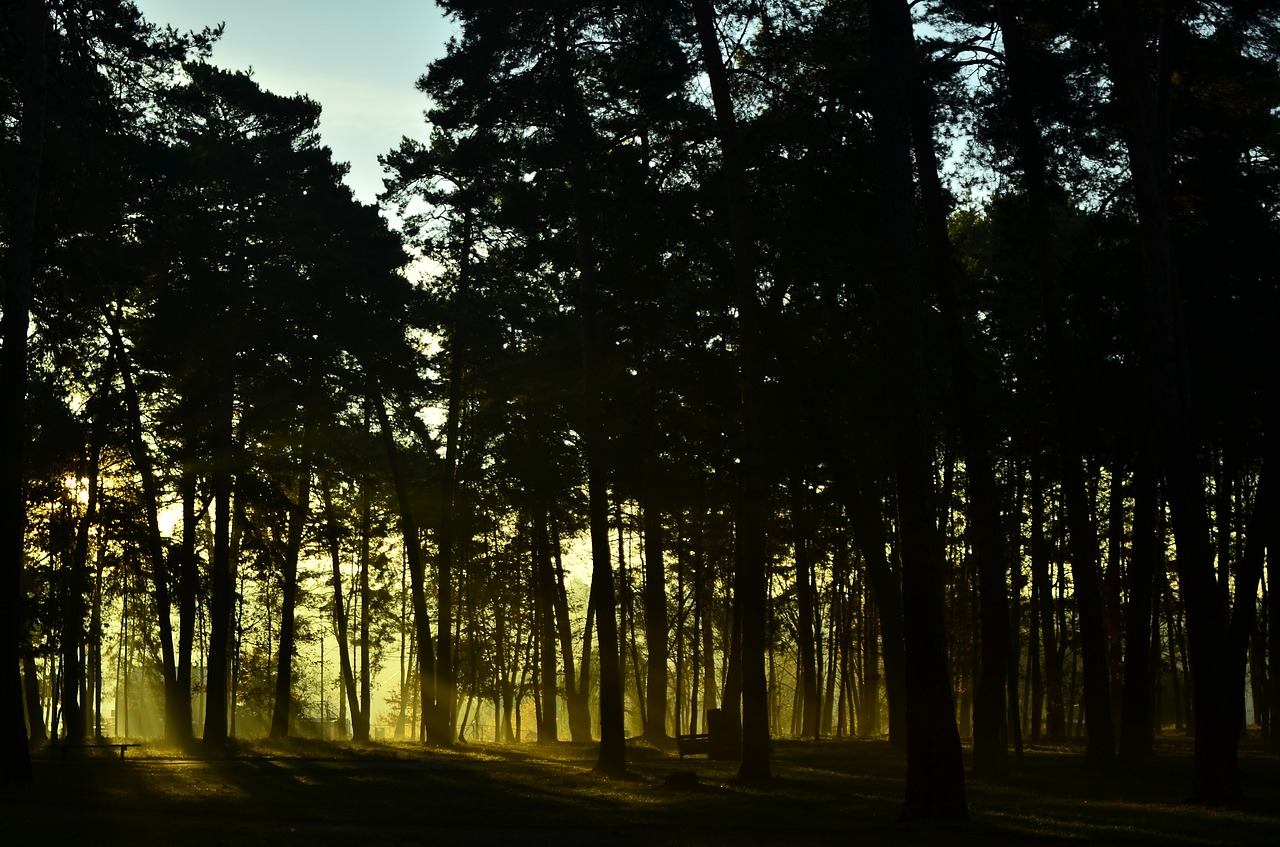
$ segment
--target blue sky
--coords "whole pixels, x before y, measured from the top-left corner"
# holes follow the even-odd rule
[[[336,159],[352,165],[347,180],[360,199],[371,203],[382,186],[377,156],[396,146],[403,135],[425,140],[427,127],[422,115],[428,101],[413,86],[430,61],[443,54],[452,27],[432,0],[143,0],[134,1],[150,23],[168,24],[185,31],[226,22],[226,32],[214,52],[215,64],[237,70],[252,68],[254,77],[264,88],[280,94],[304,93],[322,104],[321,130],[323,142],[332,148]]]

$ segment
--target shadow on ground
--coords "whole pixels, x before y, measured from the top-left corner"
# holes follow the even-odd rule
[[[1072,748],[1034,748],[1010,783],[968,780],[972,820],[961,824],[898,824],[904,766],[883,742],[776,742],[773,784],[764,789],[736,783],[733,763],[677,758],[669,752],[637,743],[628,753],[634,780],[609,780],[592,773],[596,750],[586,745],[500,747],[480,745],[440,752],[408,744],[349,744],[294,740],[283,744],[247,743],[220,757],[203,757],[150,744],[131,751],[126,759],[95,754],[66,758],[48,751],[35,754],[35,781],[0,798],[0,843],[53,845],[397,845],[620,845],[1081,844],[1280,845],[1280,758],[1261,748],[1249,748],[1241,762],[1250,799],[1238,809],[1209,809],[1180,803],[1190,784],[1190,751],[1185,744],[1167,744],[1152,764],[1139,771],[1089,774]]]

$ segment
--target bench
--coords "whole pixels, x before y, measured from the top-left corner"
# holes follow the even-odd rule
[[[711,756],[713,752],[712,739],[710,734],[677,734],[676,740],[679,756],[682,760],[686,755],[704,755]]]
[[[83,749],[118,748],[120,758],[124,759],[127,748],[137,747],[142,746],[138,743],[129,743],[107,742],[93,742],[66,744],[62,743],[50,745],[61,750],[64,758],[65,758],[69,749]]]

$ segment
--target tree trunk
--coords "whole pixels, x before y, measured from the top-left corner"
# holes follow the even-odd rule
[[[106,551],[104,545],[99,545],[97,552],[89,622],[88,639],[85,646],[86,679],[83,702],[92,702],[92,720],[86,720],[85,732],[95,739],[102,739],[102,733],[102,585]]]
[[[600,718],[601,746],[596,770],[606,775],[619,776],[626,773],[623,685],[619,666],[620,650],[614,580],[609,540],[608,507],[603,449],[605,436],[600,418],[601,400],[598,375],[597,306],[594,259],[585,259],[580,276],[580,292],[583,340],[583,367],[587,414],[588,510],[592,552],[592,595],[595,605],[600,671]]]
[[[62,710],[65,742],[79,743],[85,740],[85,715],[86,703],[82,696],[82,685],[85,669],[83,661],[86,578],[90,530],[97,519],[99,463],[101,452],[96,432],[91,432],[87,478],[88,486],[86,510],[78,524],[74,546],[64,572],[61,645],[62,661]]]
[[[554,520],[549,523],[549,542],[555,565],[554,606],[562,660],[568,722],[571,740],[575,742],[589,742],[592,738],[589,707],[585,696],[580,695],[573,651],[573,637],[561,551],[561,544]]]
[[[159,523],[159,500],[153,464],[144,438],[141,406],[119,327],[119,315],[110,318],[112,355],[121,378],[128,415],[127,424],[130,455],[141,482],[143,505],[147,521],[147,549],[155,594],[161,654],[161,671],[165,700],[165,736],[168,741],[181,744],[190,742],[192,738],[190,688],[179,685],[172,630],[168,563],[166,559]]]
[[[695,633],[693,644],[693,679],[689,691],[691,712],[696,715],[697,685],[697,643],[696,636],[697,628],[696,595],[691,591],[687,596],[685,590],[685,558],[677,553],[676,574],[676,606],[674,642],[675,646],[674,666],[675,672],[674,688],[675,698],[673,713],[674,734],[681,734],[681,729],[684,724],[685,706],[685,648],[688,638],[685,623],[689,610],[686,604],[686,597],[692,601],[694,618],[691,630]]]
[[[881,676],[882,644],[888,642],[885,636],[883,611],[872,595],[867,593],[863,616],[863,649],[860,656],[861,668],[860,682],[863,694],[862,699],[863,706],[858,713],[858,737],[874,738],[880,734],[882,724],[879,698],[882,681],[888,689],[889,680]],[[905,752],[905,725],[900,735],[900,746],[890,743]]]
[[[635,669],[634,679],[636,686],[636,708],[642,712],[645,707],[637,652],[635,646],[634,605],[631,579],[628,573],[624,531],[624,519],[621,501],[614,501],[614,522],[617,527],[616,549],[618,566],[617,573],[617,592],[619,611],[620,643],[619,671],[621,676],[625,707],[628,658]],[[642,729],[644,720],[642,713],[640,724]]]
[[[513,732],[510,719],[511,687],[508,665],[508,637],[503,606],[500,598],[495,598],[494,620],[495,659],[494,663],[495,703],[495,743],[512,743]]]
[[[1151,658],[1151,689],[1153,693],[1153,703],[1151,711],[1151,735],[1153,739],[1163,732],[1163,697],[1164,687],[1162,674],[1163,650],[1161,635],[1161,581],[1157,575],[1153,591],[1153,605],[1150,638],[1151,642],[1150,654]]]
[[[697,0],[693,3],[703,65],[710,84],[721,151],[731,233],[738,316],[738,349],[741,385],[740,488],[735,537],[736,580],[735,600],[741,610],[743,672],[742,759],[738,774],[739,780],[756,783],[766,782],[771,778],[767,680],[765,670],[766,634],[766,527],[768,511],[767,444],[764,391],[764,361],[759,326],[759,298],[745,169],[724,62],[716,32],[715,13],[710,0]]]
[[[579,670],[577,693],[582,709],[587,712],[586,724],[588,731],[588,739],[592,737],[589,710],[589,704],[591,684],[592,651],[593,635],[595,631],[596,599],[594,582],[588,593],[588,601],[584,624],[582,654]]]
[[[791,507],[798,615],[797,647],[799,654],[799,675],[800,709],[802,716],[800,736],[817,740],[819,733],[820,704],[818,691],[817,660],[814,637],[814,584],[812,556],[810,551],[813,523],[808,507],[804,500],[805,485],[793,478],[791,488]]]
[[[852,643],[853,625],[846,628],[840,643],[840,698],[839,715],[837,722],[836,737],[841,739],[845,735],[846,722],[849,722],[847,735],[852,736],[855,731],[860,729],[852,726],[854,706],[858,701],[859,693],[850,662],[852,651]],[[905,737],[901,745],[905,750]]]
[[[1044,700],[1044,685],[1041,661],[1041,603],[1038,585],[1033,581],[1030,608],[1028,663],[1027,673],[1030,679],[1030,707],[1027,718],[1031,743],[1040,743],[1043,722]]]
[[[1126,495],[1122,459],[1118,456],[1110,470],[1109,476],[1107,549],[1106,566],[1103,573],[1104,602],[1110,613],[1107,617],[1108,674],[1111,683],[1110,692],[1113,726],[1121,726],[1124,692],[1124,640],[1123,619],[1122,561],[1126,528],[1124,499]]]
[[[0,721],[6,742],[2,758],[3,777],[10,781],[29,781],[32,773],[24,718],[21,679],[18,671],[21,647],[28,637],[23,622],[22,572],[25,558],[26,509],[24,456],[27,439],[25,420],[27,381],[28,338],[34,259],[36,213],[39,199],[45,129],[47,56],[45,46],[49,20],[44,0],[28,0],[20,95],[22,100],[18,177],[9,189],[12,214],[6,236],[8,247],[3,314],[0,318],[0,408],[5,409],[0,421],[0,517],[0,566],[5,572],[5,586],[0,592],[0,626],[7,642],[4,651],[8,691],[0,695]]]
[[[821,732],[830,738],[836,735],[835,707],[840,671],[841,642],[843,635],[853,624],[849,610],[849,596],[848,583],[851,566],[847,536],[842,532],[835,540],[832,558],[827,621],[827,667],[822,709],[819,722]]]
[[[1228,723],[1221,741],[1223,748],[1218,754],[1222,760],[1219,766],[1225,786],[1222,796],[1233,798],[1242,794],[1238,764],[1239,742],[1245,731],[1245,677],[1250,637],[1256,625],[1258,600],[1258,585],[1264,570],[1264,551],[1269,541],[1274,540],[1276,522],[1280,515],[1280,500],[1276,497],[1273,476],[1280,454],[1274,432],[1268,432],[1268,455],[1262,470],[1247,533],[1244,553],[1235,570],[1235,594],[1227,632],[1225,656],[1221,659],[1223,666],[1222,708]]]
[[[921,297],[915,260],[915,211],[907,84],[912,56],[908,5],[900,0],[873,0],[869,4],[872,86],[871,99],[881,216],[883,286],[891,329],[891,388],[905,636],[907,697],[911,705],[907,715],[907,783],[902,818],[907,819],[967,818],[963,765],[947,666],[941,550],[937,530],[932,457],[926,401]]]
[[[368,378],[369,398],[378,421],[384,449],[392,475],[401,517],[401,530],[410,572],[411,599],[418,652],[418,671],[419,694],[423,707],[424,741],[433,744],[449,744],[452,740],[445,735],[446,730],[439,722],[439,713],[433,706],[434,658],[431,647],[433,643],[425,596],[425,575],[420,540],[410,498],[408,483],[394,438],[384,397],[376,377],[370,374]]]
[[[692,634],[689,639],[691,650],[690,662],[689,709],[688,734],[698,734],[699,716],[699,692],[701,681],[701,658],[699,630],[702,614],[698,593],[695,585],[691,593]],[[684,610],[682,602],[680,612],[677,620],[676,693],[675,726],[677,735],[681,733],[683,722],[683,700]],[[678,590],[683,589],[683,578],[678,583]],[[683,600],[683,592],[680,595]]]
[[[193,691],[192,656],[195,637],[197,592],[199,579],[196,545],[196,475],[189,459],[184,459],[180,479],[182,503],[182,534],[179,553],[180,560],[179,567],[180,577],[178,581],[179,633],[176,667],[175,694],[179,694],[179,708],[175,712],[184,723],[185,729],[175,729],[175,734],[193,739],[195,722],[191,702]],[[186,447],[190,450],[190,439]]]
[[[1171,696],[1174,709],[1174,723],[1176,733],[1182,733],[1186,728],[1184,721],[1182,687],[1179,674],[1178,644],[1179,640],[1174,618],[1174,600],[1166,573],[1160,573],[1157,577],[1157,608],[1163,611],[1166,637],[1165,639],[1169,658],[1169,672],[1172,691]],[[1159,533],[1158,538],[1166,538],[1166,533]]]
[[[1273,748],[1280,747],[1280,521],[1271,523],[1270,536],[1266,539],[1267,547],[1267,600],[1268,604],[1266,640],[1267,644],[1268,688],[1271,732],[1270,741]]]
[[[638,649],[634,583],[628,571],[628,557],[626,553],[624,529],[624,515],[621,501],[616,501],[615,506],[615,521],[618,529],[617,544],[619,567],[618,572],[619,578],[622,632],[624,655],[620,665],[625,689],[626,669],[626,659],[625,652],[629,650],[636,688],[636,706],[640,716],[640,732],[647,724],[647,703],[644,687],[644,675]]]
[[[580,264],[580,311],[583,341],[583,380],[587,421],[585,438],[588,473],[588,508],[592,553],[592,592],[595,602],[598,648],[600,659],[600,720],[601,742],[597,771],[609,775],[621,775],[626,772],[623,685],[619,667],[620,649],[615,589],[609,538],[606,468],[604,454],[605,434],[600,416],[601,398],[599,368],[598,311],[594,249],[580,222],[579,249],[582,256]]]
[[[228,739],[228,678],[231,618],[234,599],[234,582],[232,569],[231,532],[233,476],[235,381],[228,362],[227,371],[217,377],[217,401],[215,409],[213,457],[214,541],[211,574],[210,623],[206,687],[205,721],[203,742],[206,747],[217,748],[225,746]]]
[[[467,621],[467,642],[473,646],[481,643],[482,636],[477,622],[478,600],[474,574],[468,573],[466,579],[466,600],[464,604]],[[470,652],[470,676],[468,688],[467,705],[469,711],[475,692],[483,687],[480,672],[480,651],[474,647]],[[480,733],[480,713],[485,700],[477,698],[473,728],[473,733],[478,740]],[[458,743],[464,743],[465,719],[458,733]]]
[[[35,658],[28,649],[22,656],[22,678],[27,728],[31,743],[38,744],[48,741],[40,691],[40,679]]]
[[[345,605],[342,582],[339,531],[333,507],[331,489],[327,478],[322,478],[321,493],[325,511],[326,539],[328,543],[331,562],[331,575],[333,591],[333,617],[339,649],[340,670],[344,692],[351,715],[352,725],[352,741],[365,742],[369,741],[368,718],[363,714],[351,661],[348,643],[348,617]]]
[[[725,758],[737,758],[741,756],[742,720],[742,633],[741,606],[739,601],[740,591],[735,577],[732,583],[733,587],[729,611],[730,615],[727,630],[723,631],[726,643],[722,649],[724,656],[724,671],[721,685],[720,718],[723,730],[717,743],[721,744],[719,755]]]
[[[540,744],[555,743],[558,739],[558,727],[556,649],[556,630],[554,612],[554,582],[548,538],[548,518],[545,503],[537,503],[533,519],[532,568],[532,581],[535,605],[535,619],[539,637],[540,680],[542,709],[537,726],[537,739]]]
[[[469,212],[465,223],[455,302],[458,317],[453,324],[449,352],[448,391],[445,432],[445,464],[442,483],[438,544],[437,593],[438,637],[436,661],[436,690],[438,715],[437,719],[442,731],[441,742],[450,745],[457,736],[455,731],[457,686],[452,643],[453,600],[454,528],[457,498],[460,439],[460,422],[462,413],[466,318],[469,297],[470,259],[472,248],[472,227]]]
[[[1152,735],[1151,640],[1156,565],[1159,560],[1156,512],[1159,507],[1158,482],[1150,451],[1145,449],[1135,473],[1133,551],[1127,576],[1129,585],[1126,623],[1123,698],[1120,744],[1120,764],[1131,767],[1142,765],[1151,750]]]
[[[370,636],[371,614],[370,565],[371,503],[368,462],[367,457],[362,460],[363,467],[360,487],[359,568],[360,594],[360,695],[359,722],[353,722],[353,741],[368,741],[371,718],[371,657],[372,649]],[[369,429],[370,410],[367,401],[364,408],[365,430]]]
[[[661,744],[667,740],[668,636],[664,530],[661,513],[656,505],[656,496],[654,492],[652,462],[651,457],[647,460],[650,466],[646,473],[649,490],[648,497],[642,506],[644,526],[644,589],[645,633],[647,652],[646,711],[645,738],[654,743]]]
[[[1023,567],[1022,534],[1022,519],[1023,485],[1025,478],[1020,467],[1015,462],[1012,472],[1015,479],[1012,507],[1008,515],[1008,528],[1007,532],[1009,576],[1009,613],[1008,630],[1010,637],[1010,648],[1006,661],[1007,724],[1013,745],[1016,767],[1022,767],[1024,750],[1021,712],[1022,708],[1019,704],[1019,672],[1021,660],[1021,624],[1022,618],[1021,597],[1027,581]]]
[[[555,57],[564,109],[563,140],[571,152],[572,190],[577,235],[576,242],[579,275],[578,314],[580,328],[584,422],[583,438],[587,469],[588,518],[592,552],[592,596],[595,600],[600,659],[600,720],[601,744],[596,772],[617,777],[626,774],[625,732],[623,682],[619,668],[620,646],[614,582],[608,532],[607,469],[605,458],[606,435],[602,420],[602,390],[598,279],[595,238],[595,209],[590,200],[589,175],[583,158],[590,131],[571,61],[564,21],[557,17],[555,24]]]
[[[1048,190],[1042,140],[1030,108],[1035,95],[1027,87],[1031,72],[1025,56],[1022,25],[1017,16],[1017,3],[1007,0],[997,1],[997,12],[1005,44],[1006,68],[1010,83],[1011,107],[1017,131],[1018,155],[1031,212],[1030,219],[1035,257],[1035,271],[1040,285],[1054,405],[1060,443],[1064,498],[1066,502],[1076,600],[1079,613],[1081,646],[1084,659],[1084,697],[1088,736],[1085,759],[1092,767],[1106,767],[1115,761],[1115,735],[1111,709],[1106,614],[1102,593],[1098,543],[1093,504],[1085,485],[1081,428],[1076,410],[1080,408],[1069,359],[1062,294],[1054,265]]]
[[[713,569],[707,561],[702,544],[702,528],[699,524],[695,550],[695,592],[697,592],[698,626],[694,634],[695,639],[701,639],[700,657],[702,664],[702,701],[704,710],[714,707],[719,701],[720,693],[718,689],[715,656],[714,584],[715,580]],[[695,716],[701,721],[705,718],[700,714]]]
[[[970,334],[971,315],[963,314],[954,274],[946,205],[940,178],[930,115],[919,70],[909,15],[899,17],[911,48],[909,60],[912,136],[928,246],[930,277],[939,303],[954,384],[969,494],[966,533],[973,550],[979,582],[980,656],[974,703],[973,742],[974,774],[983,777],[1003,779],[1009,776],[1006,692],[1010,656],[1012,652],[1006,579],[1008,557],[1002,527],[988,422],[983,411],[986,406],[972,362]]]
[[[1190,369],[1170,224],[1169,145],[1166,89],[1172,73],[1170,41],[1177,26],[1173,4],[1161,3],[1158,66],[1161,94],[1158,101],[1148,74],[1147,37],[1137,6],[1113,0],[1099,2],[1111,79],[1124,122],[1122,128],[1130,165],[1142,249],[1144,289],[1145,372],[1150,399],[1147,435],[1156,444],[1170,509],[1181,592],[1185,603],[1191,655],[1191,683],[1194,692],[1195,768],[1194,799],[1206,802],[1235,802],[1241,795],[1236,759],[1235,716],[1229,713],[1237,701],[1223,660],[1229,642],[1227,610],[1223,606],[1214,569],[1203,477],[1199,468],[1193,422]]]
[[[292,666],[295,647],[295,617],[298,589],[298,566],[303,537],[303,531],[309,514],[312,466],[312,415],[304,408],[305,423],[303,427],[297,498],[290,511],[286,542],[282,564],[283,596],[275,696],[270,737],[279,739],[289,736],[290,720],[293,709],[292,684]],[[341,647],[346,652],[345,640]]]
[[[841,589],[838,584],[832,587],[831,594],[832,599],[828,612],[824,687],[821,710],[819,717],[819,733],[828,737],[833,735],[833,721],[838,671],[838,657],[840,652],[837,635],[847,624],[841,605]]]
[[[1270,712],[1269,701],[1271,697],[1270,687],[1266,669],[1266,633],[1269,598],[1265,584],[1260,580],[1259,618],[1249,640],[1249,677],[1253,714],[1263,740],[1271,740]]]
[[[234,587],[238,581],[239,589],[234,592],[231,605],[233,614],[230,623],[230,639],[227,676],[230,687],[230,697],[228,703],[228,712],[230,737],[235,737],[241,661],[244,636],[244,610],[246,594],[243,575],[239,568],[241,544],[246,523],[244,501],[236,495],[233,499],[229,547],[229,559],[231,567],[230,582]]]
[[[1066,740],[1062,658],[1056,624],[1053,591],[1050,577],[1049,560],[1044,527],[1044,500],[1039,463],[1035,462],[1032,467],[1032,480],[1030,530],[1030,559],[1035,596],[1039,604],[1039,617],[1044,660],[1045,724],[1047,741],[1052,744],[1063,744]]]

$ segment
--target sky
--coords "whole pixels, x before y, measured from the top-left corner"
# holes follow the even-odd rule
[[[148,21],[186,31],[225,22],[225,33],[212,54],[214,64],[233,70],[252,69],[255,80],[264,88],[281,95],[304,93],[322,105],[321,138],[333,151],[336,160],[350,163],[347,181],[361,201],[373,202],[382,188],[382,173],[376,157],[397,146],[404,135],[424,141],[427,134],[423,113],[428,100],[413,87],[431,60],[443,54],[453,27],[432,0],[161,0],[133,0]]]

